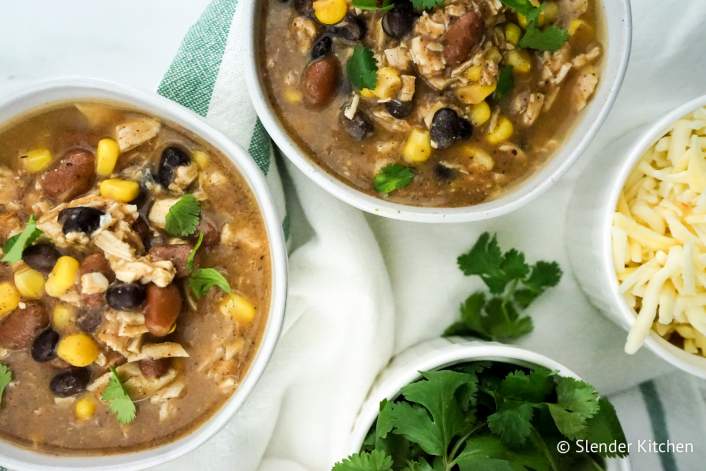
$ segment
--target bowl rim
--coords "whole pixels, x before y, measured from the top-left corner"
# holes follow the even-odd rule
[[[379,402],[383,399],[389,400],[398,395],[403,387],[420,378],[420,372],[443,368],[460,363],[480,361],[495,361],[529,367],[534,366],[541,366],[557,372],[561,375],[581,380],[579,375],[561,363],[540,353],[527,349],[500,343],[466,339],[458,337],[434,339],[417,344],[400,353],[396,358],[404,356],[406,360],[415,353],[417,357],[404,363],[404,370],[394,363],[395,359],[377,379],[375,384],[363,403],[353,426],[347,448],[348,454],[358,452],[367,434],[379,414]],[[619,466],[622,471],[630,471],[629,459],[609,460]],[[394,373],[392,377],[383,375],[390,370]]]
[[[630,145],[627,155],[613,179],[609,194],[608,204],[602,210],[602,214],[599,224],[601,228],[600,235],[601,258],[605,261],[603,268],[610,287],[610,296],[619,313],[621,323],[628,331],[636,320],[636,313],[626,302],[618,290],[619,284],[613,265],[612,248],[612,242],[610,231],[619,196],[629,175],[647,150],[659,140],[672,126],[676,121],[706,105],[706,94],[690,100],[676,107],[656,121],[648,126],[646,130],[640,131],[639,137]],[[651,351],[678,368],[696,376],[706,379],[706,358],[691,354],[673,345],[651,330],[648,336],[645,340],[645,344]]]
[[[106,80],[76,76],[67,76],[33,83],[20,90],[13,90],[10,95],[0,98],[0,124],[5,125],[23,116],[51,105],[82,99],[124,104],[177,125],[206,141],[228,159],[249,188],[258,207],[267,233],[271,260],[271,291],[268,318],[256,353],[239,386],[216,412],[193,429],[175,440],[148,449],[108,455],[58,455],[31,450],[7,440],[0,440],[0,448],[13,453],[12,458],[3,452],[2,463],[12,469],[43,470],[74,470],[78,469],[109,470],[137,470],[165,463],[196,449],[223,427],[241,407],[262,375],[272,355],[282,330],[287,294],[287,251],[281,221],[265,177],[249,154],[225,135],[208,124],[205,119],[188,109],[155,93],[149,93]]]
[[[251,100],[260,120],[268,133],[282,152],[298,169],[326,191],[343,202],[369,213],[397,220],[428,223],[453,223],[479,221],[502,216],[525,205],[542,194],[564,175],[586,150],[601,127],[614,104],[624,80],[631,52],[632,36],[632,14],[629,0],[610,0],[621,14],[617,21],[622,25],[609,40],[618,45],[609,49],[604,62],[604,76],[608,75],[608,58],[615,57],[618,65],[612,82],[600,82],[597,96],[603,88],[608,87],[604,103],[594,102],[598,108],[594,118],[589,121],[589,109],[583,110],[584,117],[579,124],[586,129],[572,150],[566,150],[567,156],[551,171],[547,170],[550,163],[559,157],[556,152],[540,168],[500,197],[480,204],[462,207],[446,208],[423,207],[391,202],[368,194],[354,188],[331,174],[313,160],[287,132],[271,103],[259,72],[258,51],[258,35],[263,23],[258,20],[264,0],[251,0],[243,4],[245,23],[250,32],[246,37],[245,52],[246,56],[245,77]],[[573,136],[582,131],[578,125],[566,135]],[[611,33],[604,22],[607,34]],[[606,7],[600,2],[601,9]]]

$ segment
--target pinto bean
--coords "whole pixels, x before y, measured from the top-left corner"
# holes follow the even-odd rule
[[[145,377],[152,378],[159,378],[165,375],[169,371],[171,364],[171,360],[168,358],[163,358],[158,360],[144,359],[139,362],[139,366],[140,370]]]
[[[181,293],[176,285],[172,284],[164,288],[161,288],[151,283],[147,288],[147,303],[145,311],[145,325],[151,334],[157,337],[163,337],[167,335],[171,332],[182,309],[183,301]]]
[[[340,70],[340,66],[337,57],[330,55],[314,61],[309,64],[304,71],[302,81],[302,87],[305,100],[308,105],[318,107],[323,106],[329,102],[333,96],[338,85]]]
[[[40,185],[45,194],[55,200],[63,202],[67,201],[88,191],[92,187],[95,177],[95,156],[90,152],[83,149],[74,149],[67,152],[54,168],[45,173],[40,180]]]
[[[475,11],[470,11],[461,17],[449,27],[445,39],[444,57],[449,65],[454,66],[459,64],[468,59],[472,51],[480,41],[482,37],[484,24],[482,19]]]
[[[17,350],[29,347],[37,336],[46,328],[49,323],[49,318],[43,305],[36,303],[27,303],[26,309],[17,309],[7,316],[0,324],[0,347],[6,348],[12,350]]]
[[[151,248],[148,254],[152,259],[159,260],[164,260],[171,261],[176,269],[178,277],[184,277],[189,275],[189,270],[187,264],[188,257],[192,249],[192,245],[188,244],[173,244],[171,245],[165,245],[155,246]]]
[[[108,261],[102,253],[98,252],[90,255],[83,259],[80,265],[80,275],[82,276],[89,273],[101,273],[111,282],[115,280],[115,275]]]

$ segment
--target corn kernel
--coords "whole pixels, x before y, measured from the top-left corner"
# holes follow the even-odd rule
[[[54,330],[61,332],[65,332],[73,327],[75,320],[76,311],[73,306],[65,304],[57,304],[53,309],[51,322]]]
[[[557,3],[552,1],[548,1],[543,3],[543,7],[539,17],[540,21],[540,25],[546,24],[550,24],[555,22],[559,16],[559,7]]]
[[[14,275],[14,283],[21,296],[28,299],[40,299],[44,294],[44,289],[45,281],[42,273],[29,267],[25,266],[17,270]]]
[[[500,63],[502,60],[502,55],[498,49],[497,47],[491,47],[486,53],[486,55],[487,59],[491,61],[496,63]]]
[[[201,150],[197,150],[192,152],[192,158],[196,163],[200,170],[203,170],[207,168],[210,162],[210,155],[206,152]]]
[[[508,42],[516,46],[519,42],[522,34],[522,32],[519,26],[513,23],[507,23],[505,27],[505,37]]]
[[[136,199],[140,192],[140,184],[134,181],[118,179],[107,179],[99,183],[99,189],[101,196],[120,202],[128,203]]]
[[[116,165],[120,152],[119,145],[114,139],[108,138],[103,138],[98,143],[96,153],[96,173],[100,176],[108,176],[112,174]]]
[[[390,67],[383,67],[377,71],[377,78],[376,87],[373,92],[376,97],[380,99],[389,99],[394,98],[402,87],[402,83],[399,71],[397,69]]]
[[[371,98],[375,98],[376,96],[373,90],[367,88],[363,88],[362,90],[361,88],[360,95],[361,97],[370,99]]]
[[[52,161],[52,154],[50,150],[46,148],[38,148],[30,150],[20,157],[21,164],[25,171],[29,173],[38,173],[48,168]]]
[[[460,149],[462,155],[466,157],[470,160],[470,166],[476,166],[488,171],[492,170],[494,166],[494,160],[490,154],[479,146],[472,144],[464,144]]]
[[[431,140],[430,134],[428,131],[414,128],[410,133],[403,148],[402,153],[404,160],[409,163],[422,163],[429,159],[432,153]]]
[[[57,261],[45,284],[45,290],[48,295],[54,297],[59,297],[63,295],[75,284],[78,277],[79,263],[75,258],[68,256],[62,256]]]
[[[493,145],[496,145],[506,141],[512,136],[514,131],[514,127],[511,121],[505,116],[501,116],[498,120],[498,122],[494,129],[489,132],[486,136],[486,141]]]
[[[583,20],[579,19],[575,19],[570,22],[568,28],[568,32],[570,36],[574,36],[580,30],[584,30],[588,33],[592,33],[593,29],[590,25]]]
[[[18,307],[20,300],[20,295],[16,288],[10,282],[0,283],[0,318],[4,317],[12,312]]]
[[[528,26],[528,22],[527,17],[521,14],[517,14],[518,23],[523,29],[527,29]]]
[[[490,107],[486,101],[482,101],[482,102],[471,107],[471,121],[474,126],[480,126],[486,123],[490,119],[491,115],[491,111]]]
[[[479,65],[473,65],[475,66],[471,66],[466,70],[465,75],[467,79],[473,82],[477,82],[480,81],[483,69],[483,67]]]
[[[78,400],[75,404],[75,408],[74,412],[77,419],[83,421],[91,419],[94,415],[96,410],[96,403],[89,395]]]
[[[300,104],[303,100],[303,93],[299,90],[293,87],[287,87],[284,91],[284,97],[287,102],[293,104]]]
[[[509,50],[506,55],[506,63],[512,66],[514,71],[521,74],[526,74],[530,72],[532,68],[531,58],[528,52],[523,50]]]
[[[86,367],[95,361],[99,354],[99,350],[98,346],[91,336],[84,333],[77,333],[62,338],[59,342],[56,348],[57,356],[71,365],[78,367]]]
[[[338,23],[343,20],[347,12],[348,8],[347,0],[314,0],[313,5],[314,15],[319,22],[325,25],[332,25]]]
[[[221,311],[224,315],[232,317],[238,323],[246,325],[251,323],[255,317],[256,313],[256,308],[253,303],[246,298],[236,293],[229,293],[221,303],[220,306]]]
[[[459,100],[467,104],[476,105],[482,102],[496,90],[496,84],[489,85],[485,86],[480,84],[473,84],[457,88],[455,92]]]

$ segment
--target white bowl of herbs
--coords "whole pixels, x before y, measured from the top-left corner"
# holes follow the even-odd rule
[[[333,471],[533,471],[631,470],[626,455],[628,447],[622,428],[612,405],[591,386],[566,367],[538,353],[502,344],[447,338],[423,343],[399,355],[381,375],[362,408],[352,432],[348,448],[341,455],[349,454],[334,466]]]

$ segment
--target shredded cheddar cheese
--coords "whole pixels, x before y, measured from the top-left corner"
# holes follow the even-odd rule
[[[629,332],[625,347],[626,352],[632,354],[640,348],[651,330],[690,353],[706,356],[706,108],[702,108],[677,121],[668,132],[645,153],[625,183],[617,204],[611,235],[613,261],[619,284],[619,289],[626,301],[635,310],[636,319]]]

